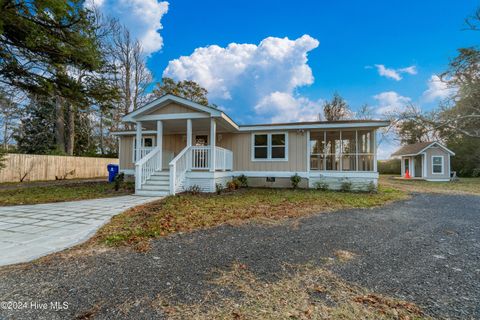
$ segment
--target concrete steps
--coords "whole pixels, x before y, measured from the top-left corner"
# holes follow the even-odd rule
[[[159,171],[152,174],[150,178],[143,184],[141,188],[136,190],[136,195],[149,196],[167,196],[170,192],[170,176],[169,171]]]

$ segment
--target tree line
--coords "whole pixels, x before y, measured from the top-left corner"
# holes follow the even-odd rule
[[[146,65],[146,56],[139,41],[117,20],[105,17],[95,10],[86,7],[84,1],[78,0],[67,1],[45,0],[1,0],[0,8],[0,117],[2,149],[24,153],[77,155],[82,156],[117,156],[117,142],[109,133],[116,130],[129,129],[121,123],[121,116],[136,109],[155,97],[167,93],[173,93],[208,105],[207,91],[192,81],[176,81],[166,78],[156,85],[152,83],[153,77]],[[150,94],[146,91],[151,87],[155,88]]]

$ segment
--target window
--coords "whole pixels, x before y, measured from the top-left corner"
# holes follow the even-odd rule
[[[310,170],[341,171],[373,171],[375,158],[374,151],[374,138],[375,130],[332,130],[328,131],[314,131],[310,132]]]
[[[268,159],[268,136],[267,134],[264,134],[260,135],[255,135],[254,138],[254,158],[257,159]]]
[[[443,156],[432,156],[432,173],[435,174],[443,174]]]
[[[287,160],[287,133],[266,133],[264,134],[253,134],[253,155],[252,160]]]
[[[325,148],[325,134],[322,130],[321,132],[311,132],[310,137],[310,168],[313,170],[324,170],[325,164],[325,154],[324,156]]]
[[[153,147],[153,138],[149,138],[145,137],[144,139],[143,137],[143,146],[146,147]]]

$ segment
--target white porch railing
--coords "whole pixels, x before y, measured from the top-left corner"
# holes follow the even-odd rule
[[[206,170],[210,169],[210,156],[212,148],[211,146],[192,146],[183,149],[169,164],[170,170],[170,193],[174,194],[182,191],[185,175],[188,170]],[[233,152],[223,148],[215,147],[215,155],[216,157],[214,170],[220,170],[225,171],[233,169]]]
[[[194,170],[199,170],[208,169],[209,167],[210,149],[212,149],[208,146],[192,146],[191,149],[191,155],[192,153],[191,160],[192,158],[191,169]]]
[[[188,169],[188,160],[190,153],[190,148],[186,147],[169,163],[170,171],[170,194],[174,195],[176,193],[182,190],[185,174]]]
[[[161,151],[159,147],[154,147],[148,154],[135,163],[135,182],[136,189],[141,189],[142,186],[151,175],[157,170],[161,170],[162,164],[159,155]]]
[[[205,170],[211,168],[211,146],[192,146],[191,149],[192,157],[191,155],[192,161],[190,169],[195,170]],[[222,170],[224,171],[233,169],[233,152],[229,150],[219,147],[215,147],[215,166],[214,170]]]
[[[154,149],[157,147],[141,147],[140,150],[140,159],[136,159],[136,154],[137,148],[134,148],[133,152],[133,156],[134,162],[135,162],[143,158],[148,154]]]
[[[219,147],[215,147],[215,169],[221,170],[225,171],[234,169],[233,168],[233,152],[229,150]]]

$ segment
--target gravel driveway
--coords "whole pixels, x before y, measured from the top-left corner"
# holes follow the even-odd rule
[[[348,210],[316,215],[299,220],[290,220],[279,225],[267,226],[252,224],[240,226],[225,226],[188,234],[179,234],[155,241],[149,253],[138,253],[127,250],[114,250],[81,256],[74,259],[56,256],[44,263],[0,269],[0,300],[43,303],[55,301],[68,303],[68,309],[59,311],[34,309],[30,306],[20,311],[0,310],[0,318],[25,319],[37,318],[54,319],[94,316],[100,318],[142,318],[149,319],[162,316],[152,306],[152,300],[161,295],[179,302],[198,301],[211,286],[212,269],[228,268],[236,261],[246,264],[260,277],[273,277],[285,262],[299,264],[311,262],[321,265],[325,257],[333,256],[334,251],[344,249],[358,254],[357,258],[345,264],[334,265],[333,270],[344,278],[381,293],[415,302],[429,314],[437,318],[480,318],[480,196],[418,194],[409,200],[370,210]]]

